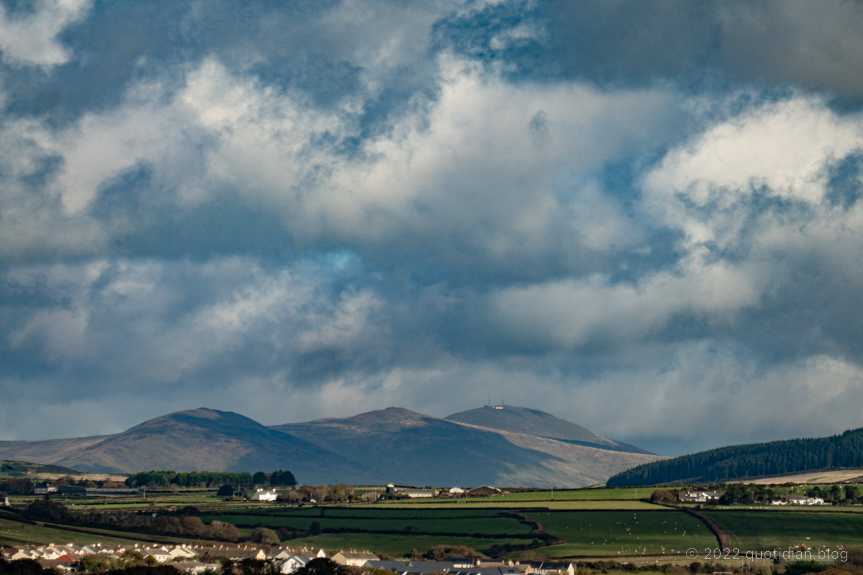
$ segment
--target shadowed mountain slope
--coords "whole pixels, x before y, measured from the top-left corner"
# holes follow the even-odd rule
[[[649,452],[628,444],[617,442],[596,434],[581,426],[538,410],[504,405],[500,406],[488,406],[454,414],[446,417],[447,420],[488,428],[552,439],[596,448],[627,452],[649,454]]]
[[[49,464],[54,464],[89,446],[101,442],[111,435],[76,438],[41,440],[0,441],[0,457],[6,459]]]
[[[362,468],[295,437],[268,428],[250,419],[232,412],[225,412],[201,408],[167,415],[147,421],[124,432],[93,442],[88,438],[73,441],[81,441],[81,447],[58,453],[61,457],[42,461],[74,468],[83,471],[102,471],[128,473],[151,469],[231,471],[271,471],[278,468],[289,469],[303,482],[326,483],[337,481],[364,482],[370,479]],[[0,447],[0,456],[8,458],[8,453]],[[6,442],[12,444],[25,442]]]
[[[273,427],[356,461],[363,461],[369,471],[383,482],[419,485],[479,485],[484,484],[514,486],[585,486],[604,482],[607,477],[636,463],[657,460],[657,456],[602,449],[523,434],[485,428],[428,416],[400,408],[390,408],[346,418],[324,419],[303,423],[281,425]]]

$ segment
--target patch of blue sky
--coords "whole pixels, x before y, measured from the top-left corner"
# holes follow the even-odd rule
[[[360,255],[353,251],[348,249],[343,248],[335,250],[307,255],[303,258],[302,263],[305,266],[314,269],[337,271],[342,271],[353,265],[359,265],[362,261]]]

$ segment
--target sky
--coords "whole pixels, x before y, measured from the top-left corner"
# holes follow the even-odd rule
[[[200,407],[235,411],[268,425],[346,416],[393,405],[440,417],[493,402],[545,410],[612,438],[670,456],[731,444],[828,435],[863,426],[863,57],[863,1],[660,1],[354,0],[232,1],[0,0],[0,440],[111,434],[169,412]]]

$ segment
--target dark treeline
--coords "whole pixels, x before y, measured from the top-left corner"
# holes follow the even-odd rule
[[[236,473],[203,471],[181,472],[152,470],[154,471],[141,472],[130,475],[126,480],[126,484],[131,487],[147,487],[154,488],[175,486],[186,487],[218,487],[224,485],[229,485],[243,487],[249,487],[255,484],[288,485],[296,485],[296,480],[290,471],[277,470],[270,474],[258,472],[253,475],[247,472]]]
[[[11,478],[0,482],[0,492],[11,495],[25,495],[33,492],[34,485],[30,479],[24,478]]]
[[[853,467],[863,467],[863,429],[849,430],[841,435],[814,439],[796,439],[725,447],[638,466],[611,477],[607,482],[608,487],[654,485],[678,482],[698,483],[723,481],[770,475],[779,475],[832,468]]]
[[[240,531],[232,523],[213,521],[208,525],[203,523],[201,519],[193,514],[199,511],[192,506],[179,510],[175,514],[161,513],[153,515],[149,512],[131,513],[115,512],[111,513],[85,512],[70,508],[56,501],[47,498],[32,502],[21,515],[26,520],[31,522],[42,521],[79,526],[162,535],[178,535],[201,539],[236,542],[242,538]]]
[[[126,480],[126,484],[132,487],[148,487],[155,488],[175,485],[183,487],[216,487],[224,485],[252,486],[253,478],[249,472],[237,473],[202,471],[185,472],[163,471],[149,471],[132,474]]]

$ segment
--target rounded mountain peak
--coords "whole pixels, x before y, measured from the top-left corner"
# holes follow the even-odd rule
[[[612,446],[617,445],[614,441],[598,435],[583,427],[572,422],[558,418],[548,413],[533,409],[504,405],[490,405],[446,416],[447,420],[511,432],[568,441],[572,441]]]

